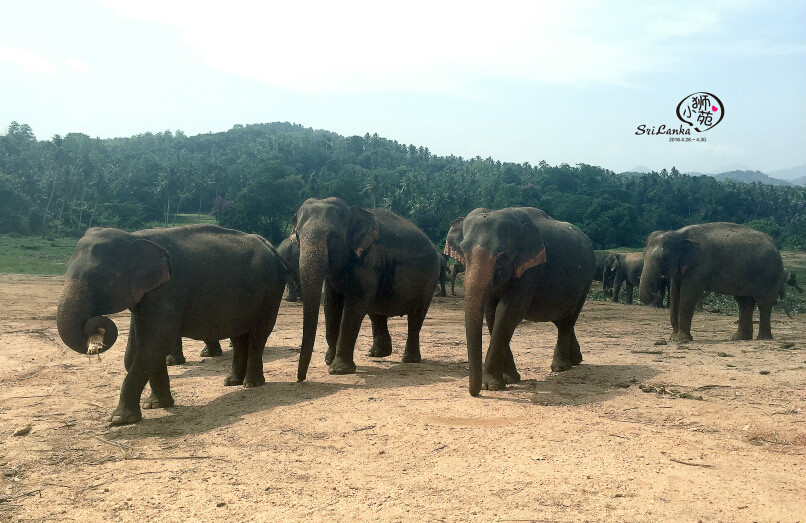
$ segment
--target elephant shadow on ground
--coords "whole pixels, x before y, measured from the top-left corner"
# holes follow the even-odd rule
[[[531,403],[547,406],[568,406],[592,404],[606,401],[627,393],[628,389],[641,383],[659,374],[658,370],[645,365],[599,365],[583,363],[566,372],[549,374],[544,380],[536,379],[526,379],[515,385],[509,387],[511,391],[526,393]],[[517,401],[523,401],[523,395],[517,394]]]
[[[421,363],[416,364],[379,360],[372,365],[358,365],[357,374],[365,378],[364,383],[356,386],[362,388],[380,388],[417,387],[442,382],[454,381],[458,379],[467,379],[468,371],[467,362],[446,360],[432,360],[425,357]]]

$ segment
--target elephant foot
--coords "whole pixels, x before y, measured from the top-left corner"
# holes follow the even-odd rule
[[[683,342],[693,341],[693,337],[689,334],[681,332],[676,332],[678,333],[673,333],[670,337],[671,342],[672,341]]]
[[[731,338],[731,341],[743,341],[752,340],[752,332],[749,333],[741,331],[737,331]]]
[[[213,345],[215,346],[205,345],[205,346],[200,353],[200,356],[205,357],[213,357],[222,356],[223,352],[220,344]]]
[[[763,333],[760,331],[756,339],[759,340],[771,340],[774,338],[773,337],[770,331],[769,333],[765,332]]]
[[[131,409],[120,404],[113,412],[110,418],[110,425],[124,425],[136,423],[142,420],[142,414],[139,408]]]
[[[572,361],[569,359],[564,359],[555,357],[552,362],[551,367],[551,372],[564,372],[572,369],[573,365]]]
[[[329,365],[328,370],[329,374],[334,375],[339,375],[354,374],[356,371],[356,367],[355,363],[351,361],[347,361],[341,358],[335,358],[333,362]]]
[[[392,354],[392,347],[390,342],[388,343],[374,343],[370,350],[368,354],[371,357],[386,357]]]
[[[335,349],[331,349],[329,348],[325,356],[325,363],[329,366],[332,364],[335,358]]]
[[[229,374],[225,379],[224,382],[225,386],[230,386],[243,385],[244,383],[244,379],[243,377],[239,377],[233,374]]]
[[[420,363],[422,360],[421,354],[419,350],[413,351],[415,350],[409,350],[407,349],[404,353],[401,360],[404,363]]]
[[[482,389],[486,390],[495,391],[499,391],[506,390],[506,381],[503,375],[500,377],[489,374],[485,372],[483,376],[482,383]]]
[[[143,409],[152,409],[165,408],[174,406],[175,402],[171,395],[166,398],[161,399],[152,393],[149,397],[144,400],[141,405]]]
[[[166,365],[169,366],[180,365],[186,363],[186,359],[183,354],[179,353],[181,354],[176,355],[170,354],[166,357]]]
[[[243,384],[244,388],[253,388],[261,386],[265,384],[266,380],[261,372],[260,376],[255,377],[244,380]]]
[[[286,297],[285,300],[287,302],[292,302],[292,303],[297,301],[297,299],[298,298],[294,297],[293,298],[289,296],[290,297]]]
[[[503,376],[504,380],[507,385],[520,383],[521,377],[519,373],[514,370],[509,371],[504,371]]]

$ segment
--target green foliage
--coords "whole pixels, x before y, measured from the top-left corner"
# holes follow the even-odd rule
[[[428,149],[370,135],[345,137],[286,123],[238,125],[226,132],[189,137],[178,131],[103,140],[76,133],[38,141],[29,126],[13,122],[0,138],[0,233],[78,236],[90,226],[113,226],[129,229],[180,224],[182,215],[206,215],[227,226],[261,234],[276,242],[287,233],[294,212],[307,197],[339,196],[352,205],[389,208],[419,225],[435,243],[443,243],[449,222],[477,207],[535,206],[556,218],[574,223],[590,236],[595,248],[606,249],[621,245],[640,248],[651,231],[675,229],[688,224],[716,221],[747,223],[771,234],[783,249],[806,249],[806,188],[742,183],[682,175],[676,168],[638,175],[619,175],[598,166],[501,163],[492,159],[433,156]]]

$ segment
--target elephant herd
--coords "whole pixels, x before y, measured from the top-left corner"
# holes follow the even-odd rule
[[[142,420],[141,406],[147,409],[173,406],[165,357],[182,362],[181,339],[185,337],[205,341],[205,355],[220,354],[219,340],[230,338],[233,348],[232,368],[224,384],[252,387],[264,384],[262,353],[277,316],[285,286],[303,301],[302,339],[296,380],[306,380],[318,328],[320,304],[324,309],[327,350],[325,361],[331,374],[355,373],[354,349],[363,318],[370,316],[373,341],[369,356],[386,357],[393,351],[387,321],[390,316],[407,316],[408,332],[402,362],[421,362],[420,332],[439,281],[444,294],[448,256],[456,260],[452,277],[465,270],[465,328],[470,371],[469,390],[474,397],[481,389],[500,390],[520,380],[510,345],[515,329],[524,320],[555,323],[558,334],[550,369],[562,373],[583,361],[574,328],[594,278],[614,271],[614,290],[623,282],[637,287],[643,303],[655,301],[664,285],[669,286],[672,339],[691,340],[691,321],[697,299],[707,290],[734,296],[739,305],[739,327],[732,339],[751,339],[753,308],[758,305],[761,317],[758,338],[771,338],[770,313],[783,288],[785,277],[780,253],[769,236],[743,226],[727,223],[708,223],[650,235],[644,251],[605,261],[595,255],[589,238],[573,224],[557,221],[535,208],[477,209],[450,224],[442,254],[417,226],[390,211],[349,206],[338,198],[305,200],[294,217],[291,235],[277,248],[260,236],[208,225],[126,232],[110,228],[91,228],[79,241],[67,267],[65,286],[57,307],[57,327],[64,344],[80,353],[101,353],[115,344],[118,329],[108,315],[130,309],[131,323],[124,361],[127,373],[110,423],[120,425]],[[486,357],[482,363],[482,331],[485,320],[490,336]],[[140,404],[140,397],[148,381],[152,394]]]

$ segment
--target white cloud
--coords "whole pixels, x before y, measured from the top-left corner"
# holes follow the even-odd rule
[[[500,0],[496,2],[412,0],[405,2],[299,0],[295,2],[277,2],[182,0],[97,0],[120,16],[165,24],[175,28],[179,38],[196,53],[200,61],[217,70],[255,79],[276,86],[313,92],[348,92],[399,89],[447,91],[461,89],[484,76],[565,84],[630,84],[641,72],[657,70],[681,58],[664,44],[671,40],[707,33],[717,27],[726,10],[736,9],[735,2],[712,0],[694,4],[660,3],[632,0],[615,3],[580,0],[561,2],[524,2],[520,0]]]
[[[52,74],[56,73],[58,69],[56,65],[39,53],[30,49],[14,48],[0,45],[0,62],[6,62],[23,68],[29,71],[41,74]]]
[[[78,59],[68,59],[66,62],[69,67],[74,70],[85,75],[89,76],[93,75],[93,71],[86,62]]]

